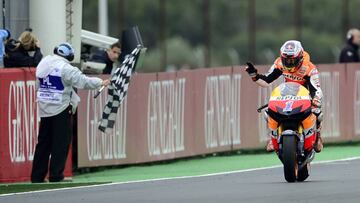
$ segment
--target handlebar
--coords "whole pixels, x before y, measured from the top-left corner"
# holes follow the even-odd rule
[[[261,113],[261,112],[263,109],[268,107],[268,104],[266,104],[262,106],[257,109],[257,112],[260,113]]]

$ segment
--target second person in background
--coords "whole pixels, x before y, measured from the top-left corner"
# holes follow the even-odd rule
[[[120,42],[115,42],[117,43],[112,44],[109,49],[99,51],[91,55],[89,61],[102,63],[106,64],[105,68],[103,69],[102,74],[111,74],[114,64],[116,64],[118,60],[121,53],[121,47]]]
[[[339,59],[340,64],[341,63],[345,63],[360,62],[360,59],[358,51],[360,43],[360,30],[355,28],[348,30],[346,37],[346,44],[341,51]]]
[[[40,49],[40,45],[39,41],[33,33],[29,31],[24,31],[20,36],[18,40],[19,41],[13,40],[9,41],[5,46],[6,54],[4,58],[4,66],[9,68],[16,67],[36,67],[39,63],[43,56]]]

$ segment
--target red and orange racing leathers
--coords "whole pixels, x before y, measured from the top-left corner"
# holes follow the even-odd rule
[[[310,92],[312,99],[312,105],[316,108],[321,108],[322,99],[323,95],[320,87],[319,74],[317,69],[315,65],[310,61],[310,57],[308,53],[304,51],[304,58],[301,66],[293,72],[290,72],[283,67],[280,56],[274,62],[267,74],[263,75],[258,73],[256,76],[255,82],[262,86],[267,86],[275,80],[281,76],[284,76],[285,82],[295,82],[300,84],[307,88]],[[306,131],[315,126],[315,117],[312,113],[310,116],[303,121],[304,130]],[[277,131],[278,123],[273,119],[269,117],[268,119],[268,126],[271,131],[271,136],[277,136]]]

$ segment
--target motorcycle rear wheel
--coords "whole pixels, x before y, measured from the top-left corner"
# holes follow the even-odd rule
[[[287,182],[295,182],[297,179],[298,166],[297,162],[296,153],[296,137],[294,136],[285,136],[281,139],[283,139],[283,145],[282,149],[283,153],[282,158],[283,156],[284,175]]]

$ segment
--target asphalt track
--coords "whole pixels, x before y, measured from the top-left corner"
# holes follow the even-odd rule
[[[199,203],[242,202],[252,202],[256,203],[271,202],[300,202],[353,203],[360,202],[360,158],[354,158],[341,161],[312,164],[310,176],[307,181],[300,183],[286,183],[283,177],[282,167],[273,167],[254,170],[247,170],[239,172],[193,177],[126,183],[111,184],[102,186],[67,189],[63,189],[52,191],[35,192],[0,196],[0,203],[17,203],[24,202],[29,203],[66,202],[107,203],[122,202],[131,203],[148,202],[167,203],[172,202],[176,203],[193,202]]]

